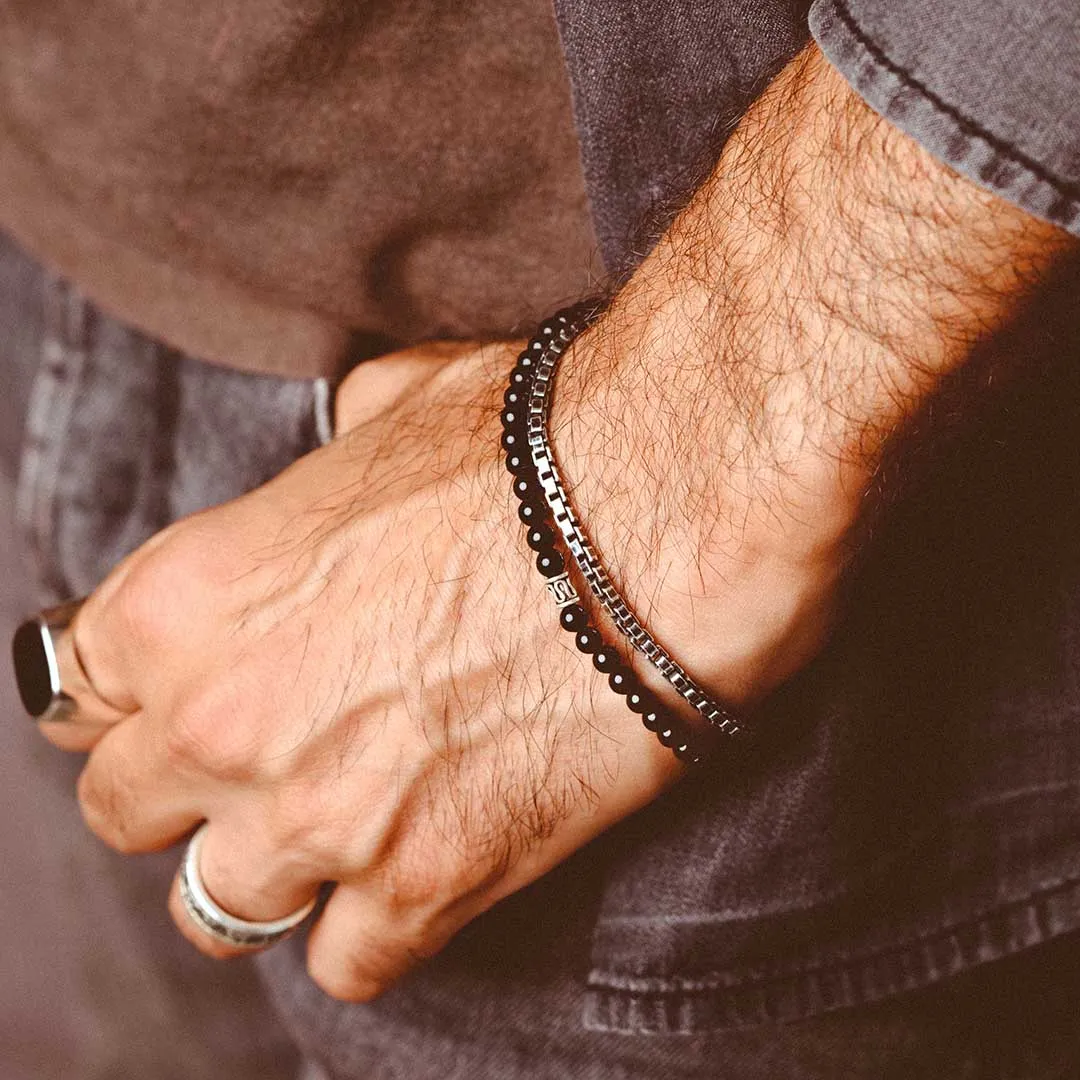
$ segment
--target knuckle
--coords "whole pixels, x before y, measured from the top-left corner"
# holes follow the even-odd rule
[[[331,831],[323,822],[316,820],[320,807],[316,796],[309,796],[305,785],[300,790],[288,789],[276,791],[272,806],[263,826],[266,837],[272,849],[279,852],[287,852],[295,857],[302,853],[313,853],[324,849],[333,850],[334,842],[331,838],[323,839],[323,834]]]
[[[129,785],[125,783],[122,774],[105,774],[89,767],[84,769],[77,782],[77,795],[81,813],[87,827],[107,845],[122,854],[133,854],[139,850],[135,828],[136,801]]]
[[[192,766],[199,767],[213,759],[215,746],[215,735],[209,714],[194,705],[186,703],[173,712],[165,729],[165,755],[170,764],[177,767]]]
[[[114,621],[120,636],[140,646],[152,645],[167,642],[173,621],[177,595],[171,575],[166,571],[167,565],[156,559],[149,559],[129,575],[124,585],[112,599]]]
[[[332,969],[324,970],[316,965],[309,965],[309,974],[312,980],[325,993],[332,998],[345,1003],[361,1003],[374,1000],[384,989],[381,984],[357,973],[336,966]]]
[[[165,727],[165,754],[168,761],[177,768],[190,769],[227,782],[247,782],[255,775],[258,755],[258,737],[246,720],[246,715],[228,689],[212,688],[200,692],[188,698],[174,710]]]
[[[421,916],[425,913],[436,913],[450,904],[456,897],[460,875],[455,862],[435,853],[439,851],[438,846],[417,843],[399,848],[382,868],[381,883],[384,901],[388,908],[397,918]]]
[[[309,952],[307,965],[309,977],[328,995],[338,1000],[349,1002],[360,1002],[372,1000],[384,991],[393,980],[393,976],[384,973],[395,969],[397,965],[389,958],[379,955],[387,949],[369,948],[371,942],[367,939],[351,941],[349,947],[325,963]]]
[[[116,589],[106,599],[116,630],[139,645],[160,645],[180,639],[185,629],[186,598],[198,594],[209,564],[207,543],[199,531],[179,522],[154,537],[148,546],[136,555]]]
[[[277,791],[268,791],[260,804],[262,813],[253,830],[258,836],[257,847],[265,855],[265,864],[277,874],[283,873],[312,880],[336,880],[349,871],[351,836],[344,825],[333,825],[333,815],[320,803],[317,793],[306,799],[299,791],[283,796]]]

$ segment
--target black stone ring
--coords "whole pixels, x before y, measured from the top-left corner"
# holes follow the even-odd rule
[[[75,698],[65,691],[61,660],[64,651],[61,647],[65,634],[82,604],[81,599],[45,610],[22,624],[16,631],[11,645],[17,685],[22,702],[29,714],[37,721],[62,721],[74,719],[78,707]]]

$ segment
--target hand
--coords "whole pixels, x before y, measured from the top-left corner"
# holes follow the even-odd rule
[[[236,915],[263,921],[301,907],[325,880],[339,883],[310,939],[310,974],[331,995],[368,998],[495,901],[534,879],[605,828],[656,796],[681,773],[675,758],[633,717],[563,634],[524,541],[498,448],[501,396],[517,345],[417,350],[362,366],[340,390],[338,439],[241,500],[181,521],[134,554],[86,601],[72,631],[95,690],[121,717],[104,732],[87,726],[82,733],[91,754],[78,788],[86,821],[103,840],[124,853],[167,847],[205,819],[202,877],[215,900]],[[229,954],[190,923],[174,890],[170,910],[182,931],[212,956]],[[47,733],[70,740],[80,726],[48,725]]]
[[[87,822],[107,843],[127,853],[171,845],[201,820],[210,821],[201,868],[211,894],[230,911],[255,919],[278,917],[303,903],[326,880],[340,883],[310,940],[311,973],[328,992],[348,998],[368,997],[498,898],[530,881],[596,833],[651,798],[677,775],[677,765],[568,644],[525,547],[498,447],[500,396],[516,347],[422,351],[365,365],[345,384],[339,397],[339,427],[352,430],[247,498],[178,523],[133,555],[88,599],[73,628],[80,655],[99,694],[117,713],[113,726],[48,725],[46,733],[93,749],[78,789]],[[171,909],[182,930],[214,956],[227,952],[193,928],[173,895]]]

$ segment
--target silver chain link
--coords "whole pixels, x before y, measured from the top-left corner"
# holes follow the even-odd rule
[[[531,348],[535,353],[527,420],[529,444],[538,479],[557,526],[579,570],[595,597],[636,651],[645,656],[676,691],[717,729],[727,734],[735,734],[740,728],[730,711],[710,698],[705,692],[644,628],[611,581],[582,529],[567,495],[549,438],[549,419],[552,382],[559,358],[590,320],[585,316],[579,321],[561,313],[543,325]]]

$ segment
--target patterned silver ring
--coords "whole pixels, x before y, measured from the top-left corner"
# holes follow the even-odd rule
[[[310,915],[316,904],[316,898],[288,916],[276,920],[260,922],[241,919],[224,910],[209,894],[202,880],[199,865],[202,843],[208,825],[204,823],[196,832],[189,843],[182,863],[179,878],[179,893],[186,911],[201,929],[215,939],[231,946],[246,949],[262,949],[285,938]]]

